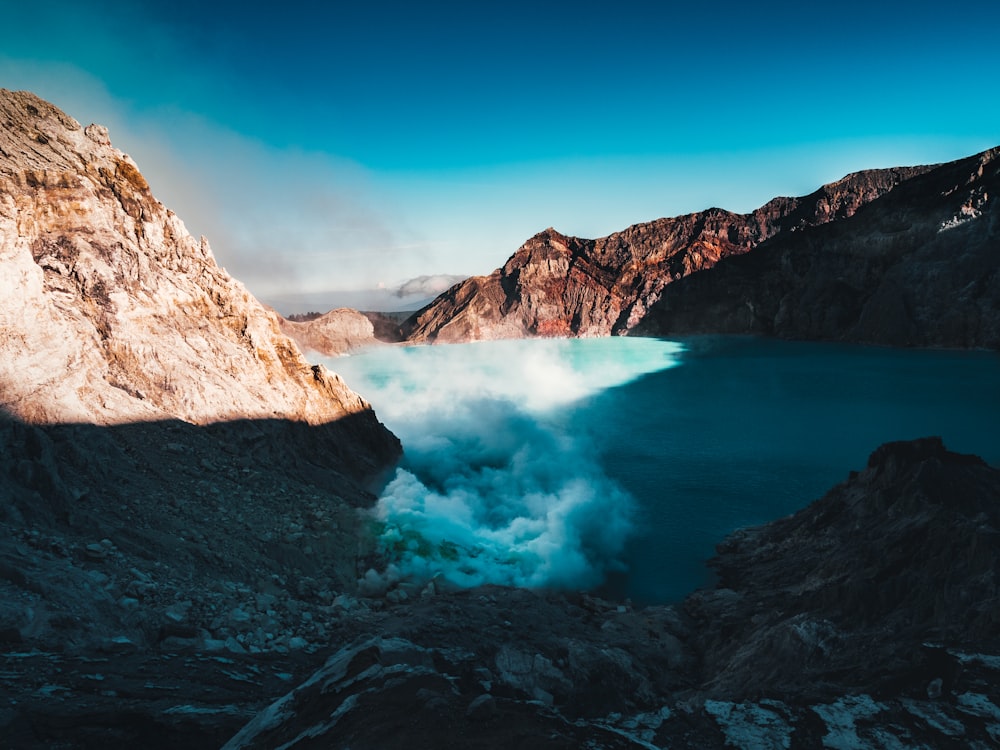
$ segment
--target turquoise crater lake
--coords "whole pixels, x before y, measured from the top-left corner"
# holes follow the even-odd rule
[[[882,442],[940,434],[951,450],[979,454],[991,464],[1000,466],[1000,355],[988,352],[920,351],[736,337],[698,337],[677,341],[631,338],[507,341],[428,347],[379,347],[326,363],[372,402],[381,419],[401,437],[406,455],[396,475],[383,492],[372,522],[391,561],[388,581],[444,579],[455,585],[498,584],[592,588],[645,603],[676,600],[711,580],[704,563],[718,542],[733,529],[782,517],[808,504],[866,462],[869,453]]]

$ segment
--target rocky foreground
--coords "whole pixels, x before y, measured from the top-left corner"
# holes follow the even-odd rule
[[[379,618],[378,634],[368,634],[332,654],[323,668],[263,712],[227,744],[226,748],[545,747],[988,747],[1000,740],[1000,647],[997,575],[1000,570],[1000,473],[975,457],[948,453],[937,438],[884,445],[873,453],[866,468],[796,515],[765,526],[737,532],[718,547],[716,588],[697,592],[678,605],[637,610],[588,597],[499,590],[472,591],[391,608]]]
[[[719,582],[678,604],[640,608],[583,594],[491,588],[457,591],[401,586],[375,599],[350,594],[350,571],[335,571],[324,563],[324,545],[348,544],[343,518],[317,498],[287,497],[303,488],[226,481],[234,467],[220,463],[200,493],[183,479],[176,491],[185,501],[136,507],[127,526],[112,511],[75,524],[56,518],[13,524],[8,512],[0,575],[7,623],[12,609],[44,615],[49,627],[4,627],[0,652],[0,727],[7,747],[378,748],[505,747],[573,748],[730,747],[990,747],[1000,740],[1000,604],[1000,471],[929,438],[879,447],[865,467],[801,512],[762,527],[739,531],[721,544],[714,564]],[[225,498],[265,491],[276,493],[262,514]],[[239,565],[258,566],[256,576]]]

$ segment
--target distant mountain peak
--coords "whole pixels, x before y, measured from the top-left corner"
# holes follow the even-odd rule
[[[996,148],[952,162],[924,167],[861,171],[816,191],[814,203],[828,219],[823,225],[798,224],[795,232],[776,235],[744,257],[734,258],[666,288],[633,330],[637,334],[662,335],[689,333],[753,333],[795,338],[854,341],[894,345],[1000,349],[1000,205],[994,198],[1000,191],[1000,149]],[[857,196],[857,203],[836,208],[832,195]],[[873,186],[878,190],[895,180],[894,186],[875,199],[865,200]]]
[[[685,215],[640,223],[596,240],[567,236],[550,227],[534,235],[492,275],[466,280],[461,287],[448,291],[405,324],[404,329],[411,341],[461,341],[470,339],[545,336],[596,336],[628,333],[640,323],[668,285],[695,273],[708,270],[727,257],[746,254],[777,235],[844,219],[914,176],[927,172],[934,167],[906,167],[856,172],[800,198],[777,197],[749,214],[738,214],[716,207]]]

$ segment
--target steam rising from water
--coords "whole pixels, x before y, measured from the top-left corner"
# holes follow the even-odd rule
[[[432,347],[382,348],[327,363],[372,402],[381,420],[402,439],[405,460],[381,495],[375,511],[380,542],[392,562],[388,576],[423,581],[440,576],[461,587],[489,583],[525,586],[587,587],[598,584],[606,573],[617,568],[631,527],[632,498],[603,472],[588,436],[570,431],[568,417],[577,401],[649,373],[677,365],[681,345],[659,340],[610,338],[597,341],[557,340],[508,341]]]

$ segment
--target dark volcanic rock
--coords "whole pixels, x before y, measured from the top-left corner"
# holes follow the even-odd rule
[[[845,691],[875,694],[898,690],[901,683],[949,677],[933,671],[941,643],[965,651],[999,646],[1000,602],[996,593],[1000,574],[1000,473],[975,457],[947,452],[937,437],[921,440],[883,445],[871,455],[867,468],[798,514],[760,527],[735,533],[721,545],[713,564],[719,575],[717,590],[693,595],[685,604],[689,614],[710,625],[697,631],[711,693],[740,698],[792,694],[815,701]]]
[[[688,684],[688,658],[674,633],[684,630],[672,610],[651,611],[640,615],[598,599],[487,587],[433,598],[391,610],[379,621],[379,635],[366,634],[332,655],[310,679],[267,709],[230,741],[226,748],[315,747],[404,748],[479,747],[572,748],[588,746],[611,748],[635,747],[630,735],[660,727],[668,713],[637,708]]]
[[[191,238],[178,217],[157,201],[132,159],[111,146],[105,127],[81,124],[29,92],[0,91],[0,328],[0,744],[4,747],[216,747],[300,669],[335,630],[337,597],[352,593],[367,561],[366,520],[357,510],[375,501],[367,488],[397,461],[401,447],[364,400],[331,371],[309,364],[266,309],[216,263],[206,241]]]
[[[847,748],[990,746],[1000,737],[1000,603],[997,586],[1000,569],[1000,472],[975,457],[949,453],[937,438],[883,445],[872,454],[868,467],[799,513],[764,526],[735,533],[719,547],[717,587],[691,595],[680,607],[651,607],[637,611],[591,598],[498,589],[462,592],[393,608],[379,619],[379,636],[365,635],[333,654],[321,670],[260,714],[229,742],[226,748],[291,748],[576,747]]]
[[[646,335],[689,333],[756,333],[793,338],[830,339],[895,345],[1000,348],[1000,201],[1000,149],[994,149],[913,177],[842,221],[775,237],[744,257],[728,259],[709,271],[670,285],[633,332]]]
[[[318,426],[269,421],[197,426],[178,421],[101,427],[92,425],[30,425],[0,417],[0,697],[0,746],[13,748],[162,747],[217,748],[270,699],[317,666],[317,649],[336,636],[343,609],[336,600],[353,590],[366,564],[365,519],[357,510],[375,499],[362,488],[360,475],[393,458],[376,429],[359,445],[366,425],[341,422]],[[361,624],[368,607],[360,607],[352,619]]]
[[[776,198],[750,214],[738,215],[715,207],[698,213],[641,224],[597,240],[568,237],[550,228],[530,239],[499,269],[488,277],[473,277],[450,289],[404,324],[403,331],[409,340],[446,342],[532,336],[597,336],[628,332],[641,320],[669,283],[714,266],[725,257],[745,254],[772,237],[796,230],[801,230],[850,217],[864,205],[894,189],[899,184],[928,170],[929,166],[857,172],[801,198]]]

